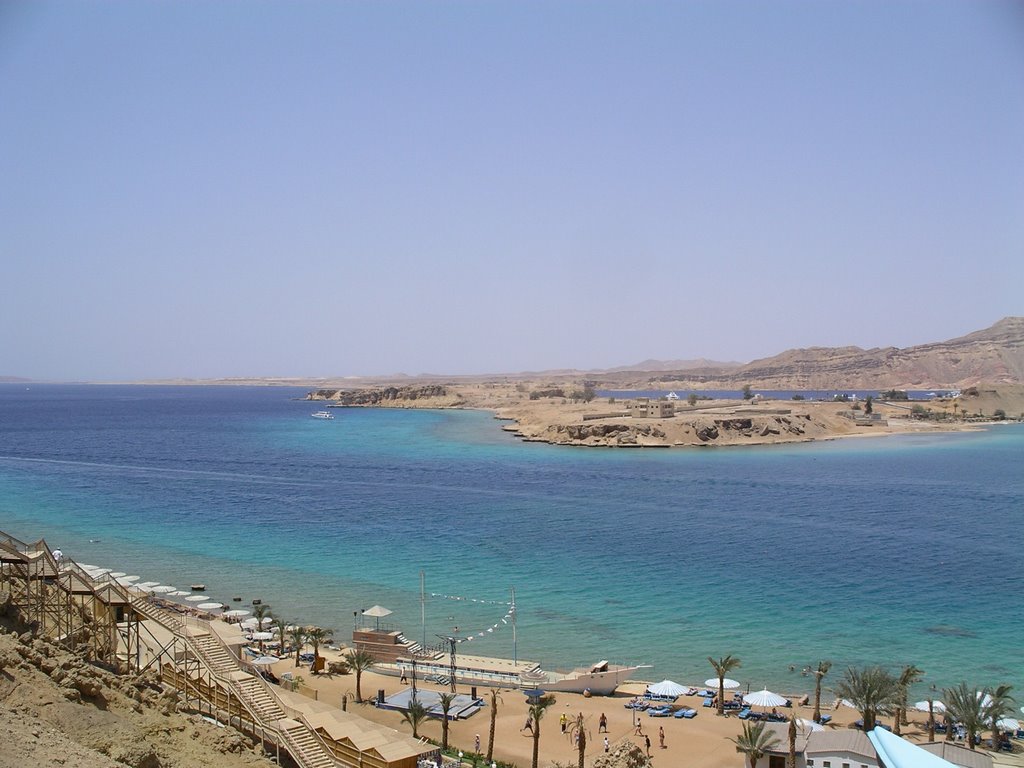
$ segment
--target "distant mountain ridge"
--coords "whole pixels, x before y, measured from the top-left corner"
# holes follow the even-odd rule
[[[987,328],[954,339],[904,348],[888,347],[865,350],[858,347],[817,347],[793,349],[737,367],[720,367],[681,368],[670,371],[653,367],[647,372],[662,374],[647,379],[647,383],[659,382],[688,385],[735,387],[747,384],[763,389],[914,388],[964,387],[981,383],[996,384],[1024,384],[1024,317],[1006,317]],[[606,372],[617,380],[622,377],[622,370]]]

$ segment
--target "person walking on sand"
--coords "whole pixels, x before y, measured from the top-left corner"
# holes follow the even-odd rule
[[[561,713],[560,722],[561,732],[564,734],[566,731],[568,719],[565,713]]]
[[[659,727],[659,741],[661,749],[666,749],[665,740],[665,733],[663,727]]]
[[[604,738],[604,751],[606,754],[608,753],[610,748],[610,743],[607,734]]]
[[[475,743],[474,752],[475,752],[479,754],[480,752],[480,735],[476,733],[475,738]]]
[[[608,733],[606,714],[602,712],[599,719],[599,733]]]
[[[649,736],[645,735],[644,740],[645,738],[645,748],[647,757],[650,757],[650,748],[651,744]]]
[[[528,716],[524,725],[520,732],[522,733],[525,730],[529,730],[532,735],[533,731],[532,715],[528,714]]]
[[[644,735],[642,729],[642,722],[639,718],[636,723],[635,731],[635,735],[642,736]]]

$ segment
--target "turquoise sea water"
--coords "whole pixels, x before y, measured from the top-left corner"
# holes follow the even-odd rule
[[[285,617],[330,626],[346,639],[355,611],[380,602],[410,636],[436,643],[436,634],[484,635],[461,647],[476,653],[512,656],[512,632],[502,620],[511,585],[517,590],[518,655],[554,667],[607,659],[653,664],[644,677],[699,683],[712,674],[705,657],[733,653],[744,661],[736,676],[745,683],[799,693],[812,685],[798,670],[825,657],[836,664],[916,664],[927,671],[926,685],[1010,683],[1024,691],[1021,600],[1024,584],[1024,425],[1012,425],[981,432],[850,440],[767,448],[666,450],[579,449],[520,443],[482,412],[337,409],[334,422],[311,419],[314,404],[293,400],[305,391],[269,388],[0,385],[0,530],[27,540],[42,536],[74,558],[181,586],[202,580],[217,600],[261,598]],[[427,591],[466,599],[430,598],[425,632],[420,628],[419,572],[425,572]]]

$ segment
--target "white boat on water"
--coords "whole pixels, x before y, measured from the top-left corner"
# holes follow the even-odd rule
[[[589,667],[581,667],[568,672],[545,671],[539,668],[520,675],[520,683],[525,687],[534,687],[549,692],[563,692],[582,693],[588,690],[594,695],[611,695],[619,685],[629,680],[636,671],[649,665],[628,666],[611,664],[605,659]]]
[[[318,411],[313,413],[311,417],[321,419],[326,419],[330,420],[335,418],[333,414],[325,410],[323,411]]]

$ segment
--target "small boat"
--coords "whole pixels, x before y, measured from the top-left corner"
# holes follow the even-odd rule
[[[189,586],[193,592],[203,592],[207,589],[205,584],[193,584]]]
[[[314,418],[331,420],[335,418],[333,414],[325,410],[321,411],[313,412],[312,417]]]
[[[627,681],[634,672],[648,665],[615,665],[603,660],[588,667],[581,667],[566,673],[548,672],[538,669],[520,674],[521,685],[526,685],[542,688],[546,691],[582,693],[589,690],[592,695],[612,695],[617,686]]]

